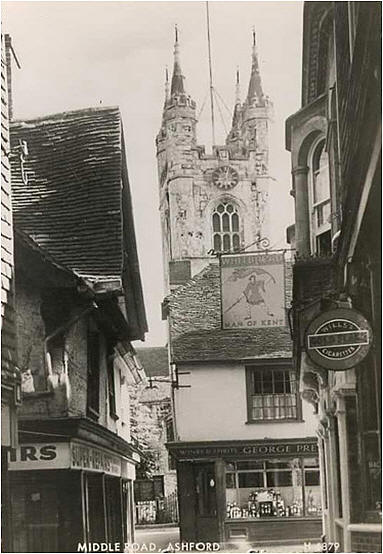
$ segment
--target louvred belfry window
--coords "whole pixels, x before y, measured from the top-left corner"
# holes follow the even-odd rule
[[[239,251],[240,247],[240,224],[238,210],[236,206],[231,203],[221,201],[215,209],[212,216],[213,236],[213,247],[216,252],[232,252]]]

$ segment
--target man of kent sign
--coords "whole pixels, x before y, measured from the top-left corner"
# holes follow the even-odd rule
[[[229,255],[221,256],[222,317],[223,329],[246,328],[280,327],[285,325],[285,315],[284,254],[282,250],[274,253],[260,253]]]

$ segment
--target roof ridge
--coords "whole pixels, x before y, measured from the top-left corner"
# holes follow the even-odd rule
[[[117,111],[120,115],[120,108],[117,104],[113,106],[97,106],[84,108],[80,108],[73,110],[67,110],[50,114],[29,118],[25,118],[13,119],[10,124],[13,125],[20,123],[27,123],[58,119],[61,117],[66,116],[77,115],[89,113],[89,114],[94,113],[106,111]]]

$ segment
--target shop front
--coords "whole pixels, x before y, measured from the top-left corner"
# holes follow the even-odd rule
[[[167,446],[177,462],[181,529],[181,539],[189,541],[217,541],[228,545],[239,542],[255,544],[283,541],[318,540],[322,533],[322,514],[318,447],[316,438],[305,438],[280,441],[235,441],[200,443],[172,443]]]
[[[11,475],[13,515],[12,528],[14,552],[76,552],[83,543],[120,543],[123,552],[123,543],[133,542],[133,483],[135,476],[134,460],[130,460],[125,456],[84,441],[71,440],[66,442],[33,443],[23,444],[9,452],[9,466]]]

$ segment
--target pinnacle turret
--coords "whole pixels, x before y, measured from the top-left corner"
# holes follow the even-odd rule
[[[168,68],[166,65],[165,74],[165,104],[169,99],[169,75]]]
[[[239,67],[237,67],[236,76],[236,80],[235,99],[235,105],[239,105],[241,104],[240,87],[240,76]]]
[[[241,122],[241,117],[242,111],[241,107],[240,86],[240,77],[239,68],[237,68],[236,75],[235,99],[235,103],[234,108],[232,124],[232,130],[239,130]]]
[[[178,38],[178,29],[176,25],[175,30],[175,34],[174,57],[174,63],[172,79],[171,84],[171,96],[179,94],[185,94],[184,85],[184,77],[182,73],[180,62],[180,50]]]
[[[255,100],[258,104],[262,104],[264,101],[264,96],[262,88],[261,78],[260,76],[258,56],[256,42],[256,37],[255,30],[253,30],[253,38],[252,57],[252,61],[251,74],[249,84],[247,99],[247,104],[252,104]]]

